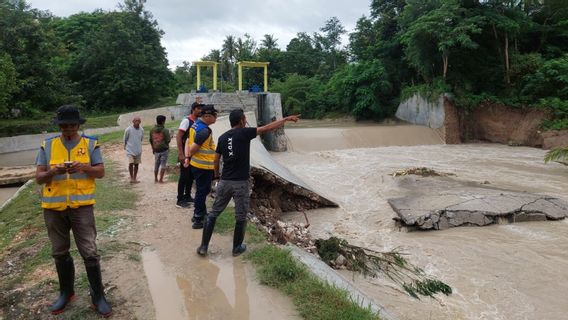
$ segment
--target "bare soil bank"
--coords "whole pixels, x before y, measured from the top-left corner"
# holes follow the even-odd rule
[[[447,144],[457,144],[462,142],[485,141],[500,143],[514,146],[521,145],[550,149],[568,145],[568,130],[542,132],[539,127],[541,123],[549,117],[546,110],[514,108],[509,106],[491,103],[482,104],[472,110],[466,110],[458,108],[449,100],[445,97],[444,102],[445,121],[441,130]]]

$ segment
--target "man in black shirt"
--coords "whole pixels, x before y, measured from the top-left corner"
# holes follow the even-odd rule
[[[215,177],[219,177],[220,160],[223,159],[223,169],[216,191],[216,196],[213,206],[206,219],[202,237],[202,242],[196,251],[200,255],[206,255],[217,217],[221,214],[232,198],[235,203],[235,226],[232,252],[235,257],[246,251],[246,246],[243,242],[245,233],[246,221],[246,216],[249,210],[250,197],[249,192],[250,162],[250,141],[258,135],[274,130],[283,126],[287,120],[295,122],[299,120],[299,115],[292,115],[258,128],[246,128],[246,117],[242,108],[231,111],[229,118],[232,128],[219,138],[214,161]]]

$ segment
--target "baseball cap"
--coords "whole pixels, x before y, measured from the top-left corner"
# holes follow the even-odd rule
[[[218,112],[219,111],[214,108],[214,105],[210,104],[205,104],[207,105],[202,105],[201,110],[201,115],[210,114],[216,116]]]

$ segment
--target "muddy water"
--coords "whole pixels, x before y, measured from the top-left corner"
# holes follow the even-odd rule
[[[396,170],[409,167],[424,166],[440,171],[457,174],[455,179],[475,183],[488,183],[496,187],[551,195],[568,200],[568,172],[562,165],[552,164],[545,165],[542,160],[545,151],[537,149],[487,144],[463,145],[419,145],[425,136],[416,137],[416,146],[393,146],[370,148],[356,148],[364,145],[357,140],[346,140],[356,149],[322,150],[325,143],[310,144],[310,130],[306,129],[298,136],[293,129],[288,129],[287,133],[293,145],[308,146],[301,151],[273,154],[275,158],[313,187],[340,204],[340,208],[310,211],[311,232],[317,237],[340,236],[356,244],[380,250],[389,250],[399,247],[409,254],[409,260],[452,286],[455,293],[449,297],[415,300],[384,279],[365,279],[348,275],[360,288],[402,319],[568,319],[568,305],[565,299],[568,294],[568,221],[548,222],[532,222],[484,227],[465,227],[433,232],[405,232],[395,228],[392,219],[395,215],[387,202],[388,198],[400,196],[408,191],[399,188],[391,173]],[[336,135],[337,130],[328,130],[326,138],[331,146],[333,140],[346,138]],[[377,129],[384,137],[396,139],[399,135],[395,129],[385,131]],[[286,218],[302,220],[302,216],[290,213]],[[309,145],[315,145],[315,151],[309,151]]]
[[[274,289],[258,285],[255,279],[255,271],[240,258],[236,259],[219,253],[217,248],[213,246],[213,251],[210,258],[190,257],[188,263],[189,268],[175,269],[169,264],[162,263],[158,251],[146,250],[142,253],[145,272],[153,302],[157,319],[274,319],[298,319],[297,315],[289,311],[293,309],[290,302]]]

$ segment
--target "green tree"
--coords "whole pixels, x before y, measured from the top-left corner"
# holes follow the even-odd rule
[[[168,69],[165,50],[160,43],[162,31],[158,29],[157,23],[149,12],[143,10],[143,1],[126,1],[124,7],[128,11],[114,12],[109,12],[102,17],[100,26],[93,32],[86,36],[89,44],[80,50],[77,58],[70,69],[70,77],[77,82],[85,97],[87,105],[101,110],[117,107],[131,107],[149,104],[159,97],[167,94],[172,84],[172,75]]]
[[[7,115],[10,108],[10,104],[12,103],[12,94],[18,90],[16,69],[9,55],[5,53],[0,53],[0,115]]]
[[[391,115],[396,107],[393,103],[393,89],[385,69],[378,60],[373,60],[346,65],[332,77],[327,85],[326,95],[332,97],[333,109],[349,113],[355,116],[359,119],[367,119],[371,118],[380,119]]]
[[[439,7],[425,13],[409,24],[407,29],[402,33],[401,40],[405,47],[406,56],[412,66],[425,73],[428,71],[423,65],[426,61],[431,60],[432,46],[435,46],[441,57],[442,63],[442,77],[446,79],[449,66],[449,57],[453,51],[460,48],[465,49],[474,49],[478,47],[478,44],[472,40],[472,35],[482,33],[481,25],[484,21],[483,17],[475,15],[468,15],[468,11],[459,4],[457,0],[444,0]],[[427,78],[434,76],[429,74],[423,74]]]
[[[11,91],[10,100],[4,103],[23,111],[23,115],[39,114],[39,110],[51,110],[71,99],[70,84],[65,76],[57,66],[58,58],[61,54],[61,46],[49,23],[53,18],[50,13],[32,9],[24,0],[0,1],[0,54],[7,54],[16,70],[17,78],[16,82],[17,90]],[[5,68],[9,68],[7,58],[4,58]]]
[[[316,33],[315,36],[316,40],[320,43],[326,56],[330,71],[333,72],[337,69],[338,65],[343,65],[346,61],[346,52],[340,48],[341,40],[341,36],[347,32],[337,17],[332,17],[326,21],[324,26],[320,28],[321,35]]]
[[[320,80],[315,77],[311,77],[295,74],[288,74],[284,81],[278,80],[274,81],[273,86],[273,90],[282,94],[282,103],[285,114],[302,114],[302,117],[307,118],[319,118],[326,114],[326,106],[323,102],[324,85]]]
[[[235,83],[234,67],[235,67],[237,53],[235,37],[231,35],[228,35],[223,42],[221,51],[222,55],[222,61],[221,71],[223,76],[221,77],[226,81],[230,81],[231,85]]]
[[[286,48],[283,60],[284,70],[287,73],[295,73],[299,75],[303,75],[309,77],[316,75],[321,59],[321,52],[314,47],[314,41],[311,36],[304,32],[299,32],[295,38],[291,39]]]

